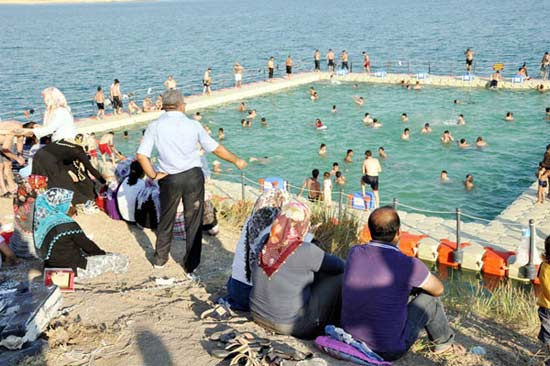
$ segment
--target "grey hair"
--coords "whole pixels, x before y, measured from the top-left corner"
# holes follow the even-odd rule
[[[163,109],[175,109],[184,104],[184,99],[181,93],[177,90],[167,90],[162,94]]]

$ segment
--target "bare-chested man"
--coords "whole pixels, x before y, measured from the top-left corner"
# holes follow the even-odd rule
[[[315,69],[314,67],[315,72],[320,72],[321,70],[320,71],[321,54],[319,50],[317,48],[314,53],[314,61]]]
[[[335,56],[333,51],[331,50],[333,49],[329,49],[327,54],[326,56],[328,68],[329,72],[334,72],[334,60]]]
[[[466,63],[466,68],[467,72],[471,72],[471,71],[473,64],[474,51],[469,48],[465,51]]]
[[[102,158],[104,165],[107,162],[106,157],[108,154],[111,159],[111,160],[114,164],[116,161],[115,156],[116,150],[114,146],[114,132],[108,132],[100,138],[99,145],[98,145],[100,153],[102,154]]]
[[[171,90],[176,89],[177,85],[177,83],[173,77],[172,75],[168,75],[168,76],[164,83],[165,88]]]
[[[285,62],[286,72],[287,78],[290,79],[291,79],[292,71],[293,61],[290,55],[289,54]]]
[[[275,63],[274,58],[272,55],[268,60],[267,64],[268,74],[268,78],[271,82],[274,76],[274,71]]]
[[[361,185],[363,196],[365,196],[365,185],[370,185],[373,191],[375,198],[375,207],[378,207],[379,203],[379,175],[382,170],[381,166],[378,159],[374,158],[371,151],[367,150],[365,153],[365,159],[362,166],[362,171],[363,175],[361,179]]]
[[[349,57],[347,52],[345,51],[347,50],[343,50],[341,56],[341,65],[342,69],[344,69],[349,72],[349,64],[348,59]]]
[[[306,188],[308,192],[308,200],[312,202],[318,201],[321,196],[321,187],[318,181],[319,173],[319,169],[312,169],[312,176],[307,178],[304,182],[299,193],[300,198]]]
[[[123,113],[122,112],[123,105],[122,102],[122,96],[120,88],[120,83],[118,79],[114,79],[114,81],[112,85],[111,83],[110,90],[110,97],[112,104],[113,108],[113,112],[115,115]]]
[[[203,95],[207,94],[210,95],[211,95],[211,86],[212,82],[211,75],[211,68],[209,68],[204,72],[203,79]]]
[[[96,116],[97,119],[101,119],[104,118],[105,101],[105,97],[103,92],[101,86],[98,86],[97,91],[94,98],[95,101],[98,109]]]
[[[550,56],[549,52],[545,52],[541,61],[540,66],[540,77],[545,81],[548,77],[549,72],[550,68]]]
[[[236,88],[240,88],[242,85],[242,80],[244,69],[244,67],[238,62],[236,62],[233,69],[234,73],[235,85]]]

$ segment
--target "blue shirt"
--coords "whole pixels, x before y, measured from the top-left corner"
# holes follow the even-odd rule
[[[143,140],[138,149],[137,153],[151,158],[152,148],[156,148],[158,155],[158,160],[161,171],[170,174],[177,174],[191,169],[197,167],[202,167],[198,144],[207,152],[212,152],[219,146],[218,142],[211,138],[199,122],[190,119],[182,113],[177,111],[170,111],[165,113],[157,120],[150,123],[146,130]]]

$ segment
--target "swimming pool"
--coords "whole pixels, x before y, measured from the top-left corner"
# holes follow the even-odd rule
[[[239,121],[247,115],[237,111],[237,104],[229,104],[201,111],[203,122],[208,125],[216,138],[218,128],[224,128],[226,136],[224,145],[244,158],[269,156],[269,163],[251,162],[244,173],[255,181],[260,177],[277,176],[287,179],[291,185],[299,187],[314,167],[322,172],[330,170],[333,162],[338,162],[348,181],[343,189],[345,194],[360,191],[361,166],[365,150],[370,149],[377,156],[377,148],[383,145],[388,155],[387,160],[381,160],[383,171],[380,177],[381,203],[390,203],[394,196],[405,204],[425,209],[450,211],[459,206],[466,212],[489,219],[496,216],[533,182],[535,170],[549,140],[548,128],[550,124],[543,119],[545,107],[550,106],[549,96],[530,91],[511,91],[425,87],[419,91],[409,90],[396,85],[350,84],[315,83],[320,99],[312,103],[307,92],[310,85],[247,100],[247,106],[257,110],[258,116],[253,122],[252,128],[242,128]],[[455,143],[444,147],[438,139],[447,128],[456,139],[465,138],[474,146],[477,136],[482,136],[490,144],[485,148],[459,149]],[[143,126],[130,131],[130,141],[117,140],[122,152],[130,154],[135,150]],[[361,120],[366,111],[383,123],[380,129],[367,128]],[[473,174],[476,186],[473,191],[466,191],[462,183],[467,173]],[[319,118],[328,126],[328,130],[318,131],[313,127],[314,118]],[[347,149],[354,149],[354,162],[346,165],[343,161]],[[451,183],[441,184],[439,178],[440,170],[448,170]],[[225,174],[239,174],[231,165],[222,161],[222,168]],[[353,95],[362,95],[367,102],[361,108],[353,102]],[[411,141],[401,141],[400,136],[406,126],[411,130]],[[427,121],[434,130],[430,135],[421,135],[420,130]],[[318,150],[321,142],[328,146],[327,157],[318,156]],[[515,122],[505,122],[503,118],[507,111],[514,111]],[[458,114],[465,114],[466,125],[456,126]],[[402,113],[408,113],[409,123],[403,123],[400,118]],[[268,120],[267,128],[260,125],[261,116]],[[455,98],[468,104],[453,104]],[[337,106],[337,113],[331,113],[332,104]],[[208,158],[210,163],[216,158],[211,154]],[[220,179],[233,179],[220,174]]]

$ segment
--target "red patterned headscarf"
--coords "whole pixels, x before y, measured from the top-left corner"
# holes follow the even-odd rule
[[[309,232],[311,214],[309,208],[303,203],[296,201],[292,201],[283,206],[282,210],[273,223],[269,239],[263,248],[260,257],[260,266],[269,278],[280,268],[280,267],[296,250],[303,242],[305,235]]]

